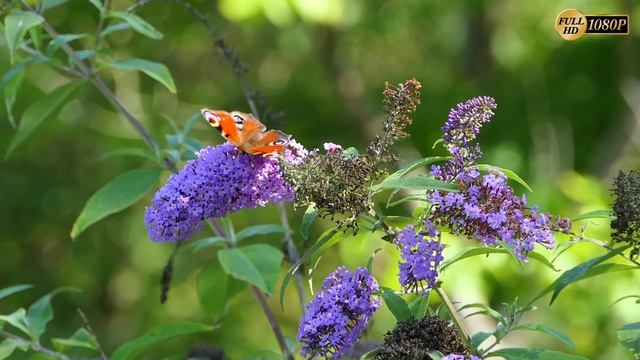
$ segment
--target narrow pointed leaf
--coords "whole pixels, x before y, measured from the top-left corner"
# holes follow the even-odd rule
[[[479,164],[475,167],[481,171],[490,171],[492,168],[501,172],[508,178],[513,180],[517,182],[527,189],[528,191],[533,192],[533,189],[517,174],[513,171],[508,169],[495,166],[486,164]]]
[[[155,186],[159,179],[162,173],[162,169],[158,168],[144,168],[129,171],[116,177],[91,196],[75,222],[71,231],[71,237],[75,239],[85,230],[90,226],[108,216],[125,209],[134,204]]]
[[[536,331],[544,333],[549,335],[557,339],[565,344],[574,350],[575,350],[575,346],[573,342],[561,331],[552,327],[542,324],[523,324],[518,326],[512,329],[515,330],[523,330]]]
[[[5,160],[14,150],[20,144],[46,119],[54,115],[65,104],[72,98],[80,93],[80,91],[87,82],[83,80],[76,80],[61,86],[31,105],[24,113],[18,126],[18,129],[9,146],[5,155]]]
[[[314,202],[308,206],[305,212],[299,229],[300,234],[304,240],[308,240],[310,231],[310,227],[315,220],[318,214],[318,210]]]
[[[4,18],[4,33],[12,64],[14,60],[16,51],[20,43],[26,34],[28,30],[43,23],[44,19],[39,15],[33,12],[31,12],[14,9]]]
[[[398,322],[403,321],[410,318],[412,314],[407,304],[403,298],[392,291],[383,291],[382,294],[385,303],[394,316]]]
[[[245,239],[255,236],[259,236],[273,234],[283,234],[287,231],[282,225],[276,224],[262,224],[248,227],[243,229],[236,234],[236,242],[238,243]]]
[[[30,284],[19,284],[21,285],[16,285],[0,289],[0,300],[7,297],[11,295],[34,287]]]
[[[141,71],[150,77],[161,83],[163,85],[172,93],[176,93],[176,87],[170,71],[165,65],[160,63],[142,59],[133,58],[110,63],[107,65],[113,68],[124,71]]]
[[[590,211],[586,213],[584,213],[572,219],[573,222],[589,219],[599,218],[608,219],[614,219],[615,217],[610,209],[602,209],[602,210],[598,210]]]
[[[156,40],[160,40],[163,38],[163,34],[155,29],[153,26],[139,16],[131,13],[122,12],[118,11],[110,11],[109,16],[114,18],[118,18],[125,21],[137,32],[152,39]]]

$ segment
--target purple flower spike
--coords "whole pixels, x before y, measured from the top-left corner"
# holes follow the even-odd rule
[[[445,144],[460,147],[465,146],[476,138],[483,124],[491,120],[497,107],[496,101],[491,97],[483,96],[471,99],[459,104],[454,108],[450,110],[448,118],[442,128],[444,135],[443,139]]]
[[[354,271],[350,271],[344,267],[339,267],[325,279],[321,290],[307,307],[305,315],[300,324],[297,337],[302,344],[302,356],[307,358],[324,357],[332,356],[334,359],[338,359],[344,354],[357,342],[360,335],[366,328],[373,314],[380,306],[380,300],[375,294],[379,288],[377,283],[365,268],[359,268]]]
[[[195,160],[187,162],[180,172],[171,176],[163,187],[157,191],[151,203],[146,209],[145,220],[147,230],[152,241],[163,242],[187,239],[202,229],[202,221],[211,218],[221,217],[244,208],[252,208],[278,202],[294,200],[292,186],[286,182],[281,171],[278,159],[251,155],[242,152],[229,143],[213,147],[210,146],[202,149]],[[297,148],[295,153],[289,150],[285,155],[286,161],[299,161],[301,155]]]
[[[459,185],[460,192],[452,193],[434,191],[427,194],[427,199],[435,206],[430,218],[436,223],[447,226],[455,233],[479,239],[487,246],[497,246],[502,243],[513,249],[518,258],[526,262],[527,253],[533,249],[536,242],[547,248],[554,248],[555,242],[553,231],[570,232],[571,222],[567,219],[558,217],[552,218],[549,214],[539,213],[535,207],[527,208],[526,196],[518,197],[507,183],[506,175],[496,170],[491,170],[483,177],[476,168],[477,162],[482,153],[478,144],[471,144],[478,134],[482,125],[490,121],[497,106],[495,100],[490,97],[477,97],[460,104],[450,111],[448,120],[443,127],[445,145],[452,157],[444,166],[432,166],[431,173],[436,179],[453,182]]]
[[[396,235],[396,244],[400,249],[401,253],[399,280],[405,291],[410,292],[414,292],[420,289],[425,290],[425,282],[427,290],[434,287],[437,281],[438,275],[437,269],[439,265],[444,259],[442,255],[443,247],[439,240],[440,235],[436,227],[427,219],[425,223],[426,230],[418,233],[412,225],[406,227]]]

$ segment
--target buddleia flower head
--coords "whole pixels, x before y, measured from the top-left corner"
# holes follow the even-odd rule
[[[631,254],[632,258],[636,258],[640,252],[640,177],[637,171],[631,171],[627,173],[620,171],[614,181],[614,186],[613,190],[614,196],[613,213],[615,218],[611,223],[611,228],[613,229],[612,242],[617,243],[621,242],[630,244],[633,248]]]
[[[344,267],[339,267],[324,280],[322,288],[307,307],[305,314],[300,323],[297,337],[302,344],[302,355],[308,358],[333,356],[334,359],[338,359],[350,349],[358,340],[360,335],[366,328],[373,314],[380,306],[380,300],[375,294],[379,289],[377,283],[365,268],[359,268],[354,271],[349,270]]]
[[[426,230],[415,229],[413,225],[408,225],[401,231],[397,233],[395,242],[401,252],[401,258],[399,262],[399,278],[404,290],[414,292],[418,290],[425,290],[433,288],[436,284],[438,277],[438,266],[444,259],[442,255],[443,247],[440,241],[440,234],[431,221],[427,220],[424,225]]]
[[[284,179],[278,159],[247,154],[242,152],[229,143],[216,146],[208,146],[199,151],[196,159],[187,162],[179,172],[170,176],[165,185],[157,191],[146,210],[145,219],[146,227],[151,239],[157,242],[176,241],[190,238],[194,234],[202,229],[202,223],[205,219],[223,217],[244,208],[252,208],[272,203],[294,201],[293,187]],[[299,155],[289,152],[289,161],[297,161]]]

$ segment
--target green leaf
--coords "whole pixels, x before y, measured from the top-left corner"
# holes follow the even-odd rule
[[[462,250],[454,255],[447,258],[440,264],[440,271],[445,269],[457,262],[464,259],[471,257],[482,255],[486,255],[494,253],[501,254],[510,254],[508,250],[503,248],[495,248],[480,246],[476,247],[472,247],[466,248]],[[542,255],[534,251],[530,251],[528,255],[530,259],[536,260],[540,262],[555,271],[558,271],[548,259]]]
[[[318,209],[315,203],[311,203],[305,211],[299,230],[300,234],[304,240],[308,240],[310,231],[310,227],[317,217],[318,213]]]
[[[133,58],[110,63],[107,65],[113,68],[124,71],[141,71],[162,84],[172,93],[176,93],[176,86],[169,70],[165,65],[160,63],[142,59]]]
[[[163,34],[155,29],[153,26],[137,15],[131,13],[116,11],[112,11],[109,13],[109,17],[118,18],[125,21],[137,32],[152,39],[156,40],[160,40],[163,38]]]
[[[28,30],[43,23],[43,17],[33,12],[28,12],[16,9],[13,9],[4,19],[4,33],[12,64],[15,59],[15,53],[20,43]]]
[[[19,284],[21,285],[16,285],[0,289],[0,300],[7,297],[11,295],[34,287],[30,284]]]
[[[47,54],[50,56],[54,54],[62,45],[81,38],[89,36],[85,34],[61,34],[54,37],[49,43],[47,47]]]
[[[472,304],[467,304],[461,307],[458,311],[460,311],[471,308],[477,308],[481,310],[477,312],[466,316],[465,318],[478,314],[483,314],[491,317],[497,321],[504,324],[506,320],[503,315],[499,312],[482,303],[470,303]]]
[[[158,327],[137,338],[122,345],[115,350],[111,357],[111,360],[124,360],[133,358],[135,354],[141,351],[145,348],[151,345],[156,344],[177,336],[187,335],[196,333],[213,331],[213,327],[208,325],[195,323],[176,323]]]
[[[580,356],[557,351],[536,349],[516,348],[509,348],[507,349],[502,349],[492,352],[485,356],[485,358],[493,356],[500,356],[506,359],[513,360],[588,360],[587,358]]]
[[[52,116],[67,102],[72,98],[78,95],[86,83],[84,80],[77,80],[68,83],[54,90],[47,95],[42,97],[36,102],[31,105],[24,113],[21,119],[16,133],[11,142],[5,155],[5,160],[14,151],[16,147],[26,139],[36,128],[44,120]]]
[[[403,321],[410,318],[412,315],[408,305],[402,297],[394,293],[393,291],[386,290],[382,292],[382,296],[387,306],[394,316],[398,322]]]
[[[104,10],[104,7],[101,0],[89,0],[89,2],[93,5],[101,12]]]
[[[372,270],[375,256],[378,252],[382,250],[382,248],[378,248],[377,250],[376,248],[370,257],[367,263],[367,271],[372,274]]]
[[[255,236],[259,236],[273,234],[283,234],[286,232],[286,228],[281,225],[275,224],[264,224],[247,227],[240,231],[236,235],[236,243],[238,243],[245,239]]]
[[[605,261],[619,254],[629,247],[627,246],[623,246],[610,251],[606,254],[592,259],[581,264],[563,273],[555,282],[555,287],[550,301],[550,305],[553,303],[561,291],[569,285],[582,279],[592,267]]]
[[[542,332],[551,336],[557,339],[565,344],[574,350],[575,350],[575,346],[571,339],[566,336],[563,332],[555,328],[542,324],[521,324],[511,330],[526,330]]]
[[[51,341],[57,351],[64,353],[70,348],[84,348],[96,351],[98,350],[98,345],[93,337],[87,330],[83,328],[79,328],[72,336],[66,339],[60,338],[53,338]]]
[[[104,218],[125,209],[135,203],[154,187],[162,173],[162,169],[158,168],[145,168],[141,169],[136,169],[119,175],[101,188],[90,197],[74,224],[70,236],[74,239],[90,226]]]
[[[640,354],[640,322],[636,322],[625,325],[617,331],[617,335],[618,339],[622,345],[636,357]]]
[[[637,298],[636,303],[640,303],[640,295],[626,295],[628,296],[624,296],[617,299],[611,306],[613,306],[622,301],[631,298],[635,298],[636,300]]]
[[[584,213],[572,219],[573,222],[589,219],[598,218],[610,219],[614,219],[615,217],[610,209],[602,209],[602,210],[598,210],[590,211],[586,213]]]
[[[635,266],[631,265],[627,265],[612,263],[608,263],[604,264],[601,264],[594,266],[587,271],[583,276],[575,281],[575,282],[587,279],[596,276],[604,274],[622,271],[627,271],[640,270],[640,267]],[[530,305],[554,289],[558,283],[558,278],[553,283],[548,286],[529,302],[529,306]]]
[[[429,165],[433,163],[444,161],[451,159],[451,157],[433,156],[435,157],[426,157],[412,162],[388,176],[387,179],[391,178],[394,179],[401,178],[410,172],[422,166]]]
[[[508,178],[513,180],[517,182],[527,189],[528,191],[533,192],[532,188],[518,175],[513,171],[508,169],[495,166],[486,164],[479,164],[475,166],[478,170],[488,172],[492,169],[498,170],[504,174]]]
[[[112,33],[123,30],[129,29],[132,27],[126,22],[121,22],[114,24],[107,27],[99,34],[100,38],[103,38],[107,36]]]
[[[114,156],[132,156],[145,158],[156,162],[158,161],[155,155],[148,149],[144,148],[130,147],[124,148],[118,148],[111,151],[107,152],[100,157],[99,161],[101,161]]]
[[[194,254],[208,247],[215,246],[224,246],[226,239],[218,236],[214,236],[196,240],[182,247],[183,251],[190,251]]]
[[[471,349],[477,351],[479,346],[487,339],[492,336],[493,336],[493,333],[491,332],[478,331],[472,335],[470,341],[470,345]]]
[[[70,0],[44,0],[43,4],[42,5],[42,11],[46,11],[50,9],[64,4]]]
[[[214,262],[202,270],[198,275],[196,281],[196,286],[199,299],[203,310],[215,321],[219,320],[224,314],[228,301],[244,287],[244,283],[228,276],[218,262]]]
[[[21,308],[8,315],[0,315],[0,329],[4,323],[8,323],[20,330],[26,335],[30,335],[29,326],[27,318],[25,309]]]
[[[327,231],[324,235],[320,237],[316,243],[299,258],[291,267],[287,272],[284,277],[280,289],[280,304],[282,309],[284,309],[284,297],[288,283],[289,283],[293,275],[300,267],[303,264],[321,247],[328,241],[338,232],[338,228],[334,228]]]
[[[29,326],[29,334],[33,340],[38,340],[45,331],[47,325],[53,318],[54,314],[51,305],[51,299],[56,295],[62,292],[79,291],[78,289],[67,287],[63,287],[55,290],[39,299],[28,308],[26,315],[27,322]]]
[[[0,82],[0,88],[3,88],[8,85],[13,78],[23,73],[27,66],[34,64],[37,64],[45,62],[45,60],[39,57],[30,57],[20,62],[14,66],[2,76],[2,80]]]
[[[419,320],[423,318],[426,314],[428,309],[430,294],[430,292],[418,295],[411,303],[409,307],[414,318]]]
[[[387,178],[380,183],[371,187],[372,191],[376,192],[385,189],[394,189],[417,190],[440,190],[450,192],[458,192],[459,190],[458,186],[454,184],[437,180],[430,176],[415,176],[417,177],[403,178]]]
[[[27,351],[29,347],[29,343],[25,341],[16,339],[6,338],[0,343],[0,360],[6,359],[10,357],[17,348],[23,351]]]
[[[283,256],[282,252],[276,248],[272,246],[264,244],[257,244],[239,248],[225,249],[218,251],[218,258],[222,267],[226,273],[236,278],[247,282],[256,286],[264,292],[269,294],[273,291],[278,277]]]
[[[19,88],[21,87],[24,79],[24,71],[20,71],[17,75],[10,80],[7,85],[3,90],[4,100],[8,119],[10,123],[14,129],[17,127],[17,123],[13,115],[13,106],[15,102]]]

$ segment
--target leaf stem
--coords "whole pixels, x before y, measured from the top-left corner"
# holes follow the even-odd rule
[[[100,43],[102,39],[101,33],[106,23],[111,6],[111,0],[105,0],[103,6],[102,10],[100,13],[99,22],[96,30],[94,47],[95,55],[91,61],[90,66],[91,70],[95,72],[95,64],[97,57],[99,51]]]
[[[0,335],[13,340],[23,343],[30,344],[31,348],[35,351],[60,360],[71,360],[70,358],[63,354],[54,351],[43,346],[37,341],[31,341],[11,333],[4,330],[0,330]]]
[[[84,327],[90,334],[96,345],[97,349],[100,354],[102,360],[109,360],[108,356],[105,353],[100,345],[96,335],[91,326],[89,321],[87,317],[82,310],[78,308],[77,311],[81,317],[83,321]]]
[[[458,312],[454,306],[450,299],[446,293],[441,287],[442,286],[438,286],[434,288],[440,297],[443,303],[447,308],[450,314],[453,321],[463,337],[464,340],[467,345],[470,345],[470,338],[469,333],[464,324]]]
[[[299,254],[293,240],[292,234],[285,205],[282,202],[278,204],[281,222],[285,230],[285,234],[284,239],[287,246],[287,250],[289,259],[292,264],[295,264],[299,259]],[[304,317],[306,303],[306,298],[304,285],[301,273],[297,269],[294,273],[298,295],[301,305],[301,310]]]

